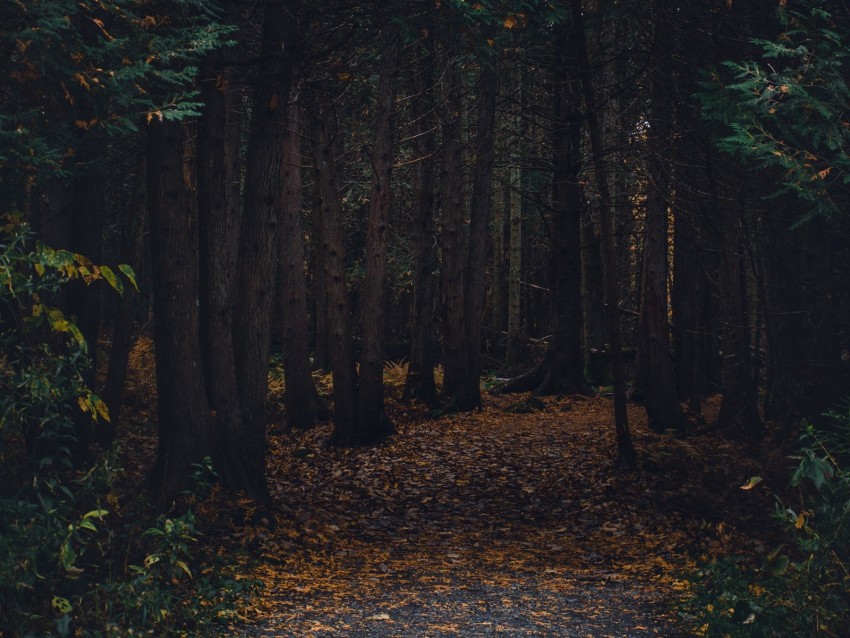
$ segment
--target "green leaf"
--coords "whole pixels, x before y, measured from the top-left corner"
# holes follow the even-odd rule
[[[124,276],[128,279],[137,292],[139,290],[136,279],[135,273],[131,266],[127,264],[119,264],[118,268]]]
[[[73,609],[71,603],[65,598],[57,596],[54,596],[51,601],[51,606],[56,610],[61,613],[65,614],[69,614]]]
[[[96,518],[102,520],[108,514],[108,510],[102,509],[98,509],[87,512],[82,518],[87,519]]]
[[[103,277],[119,294],[123,294],[124,290],[123,284],[116,276],[112,269],[105,265],[100,267],[100,272]]]

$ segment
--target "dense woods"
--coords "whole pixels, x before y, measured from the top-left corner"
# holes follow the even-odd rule
[[[151,337],[155,348],[157,454],[147,470],[154,508],[183,516],[200,474],[257,502],[264,521],[279,514],[268,483],[268,426],[303,431],[331,419],[331,446],[373,445],[391,437],[398,424],[386,407],[385,361],[405,362],[404,401],[426,406],[432,415],[479,410],[494,394],[611,395],[618,469],[640,471],[626,403],[642,405],[650,430],[783,448],[794,444],[801,423],[825,424],[850,396],[850,229],[848,194],[850,8],[842,0],[572,0],[558,3],[505,0],[302,1],[172,0],[94,3],[23,1],[3,6],[0,100],[0,283],[0,394],[3,524],[23,535],[0,533],[0,634],[23,637],[44,613],[15,598],[25,589],[49,593],[58,635],[67,635],[73,589],[61,584],[76,570],[71,537],[102,523],[109,507],[92,484],[84,483],[126,431],[121,408],[130,351],[137,339]],[[45,584],[39,575],[56,557],[14,558],[34,524],[58,542],[59,566]],[[282,407],[269,401],[270,366],[281,366],[285,387]],[[313,372],[332,374],[332,394],[319,393]],[[708,398],[720,397],[716,417],[701,418]]]

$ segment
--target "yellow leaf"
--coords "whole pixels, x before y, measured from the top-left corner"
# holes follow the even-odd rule
[[[795,528],[797,529],[801,529],[805,524],[805,517],[803,512],[801,512],[797,517],[795,521]]]
[[[503,24],[506,29],[512,29],[517,26],[517,22],[516,18],[513,14],[509,14],[505,19]]]
[[[746,484],[740,487],[740,489],[745,490],[750,490],[758,484],[763,480],[762,478],[757,476],[752,476]]]
[[[97,412],[105,421],[110,422],[110,418],[107,406],[101,399],[94,397],[94,405]]]
[[[191,578],[192,574],[189,568],[185,562],[181,560],[178,560],[174,563],[180,568]]]

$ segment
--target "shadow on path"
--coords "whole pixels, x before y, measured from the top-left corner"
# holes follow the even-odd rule
[[[495,403],[480,413],[448,416],[434,421],[412,420],[396,414],[399,433],[381,447],[346,450],[323,448],[329,428],[273,438],[269,475],[276,499],[287,513],[273,530],[243,530],[241,541],[262,558],[254,573],[266,582],[253,623],[241,630],[244,636],[384,637],[523,636],[617,637],[679,636],[671,610],[682,590],[673,566],[682,565],[694,528],[677,514],[656,511],[654,490],[641,474],[614,474],[609,402],[604,399],[550,399],[545,411],[522,415],[506,413]],[[636,409],[632,416],[639,442],[642,414]]]

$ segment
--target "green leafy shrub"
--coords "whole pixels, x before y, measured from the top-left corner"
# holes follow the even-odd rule
[[[727,557],[702,566],[692,578],[694,596],[686,613],[700,635],[740,637],[811,636],[843,636],[850,625],[850,473],[846,470],[850,456],[850,414],[832,414],[832,426],[826,430],[817,430],[809,424],[802,435],[803,444],[790,482],[799,492],[799,504],[785,504],[778,499],[774,516],[786,533],[790,543],[774,549],[760,565],[739,556]]]
[[[121,471],[113,451],[94,457],[74,454],[76,425],[81,416],[98,422],[109,418],[104,403],[83,384],[87,345],[75,325],[48,301],[70,279],[83,278],[88,284],[103,279],[120,291],[123,286],[111,270],[66,251],[55,251],[33,241],[19,217],[8,216],[0,220],[0,458],[0,636],[123,636],[130,628],[162,635],[204,635],[213,623],[228,616],[255,584],[228,578],[211,558],[198,556],[200,526],[191,506],[210,488],[210,464],[197,468],[195,491],[184,496],[181,512],[158,516],[146,515],[143,503],[130,505],[143,516],[119,516],[115,482]],[[131,270],[123,268],[127,281],[135,286]]]

